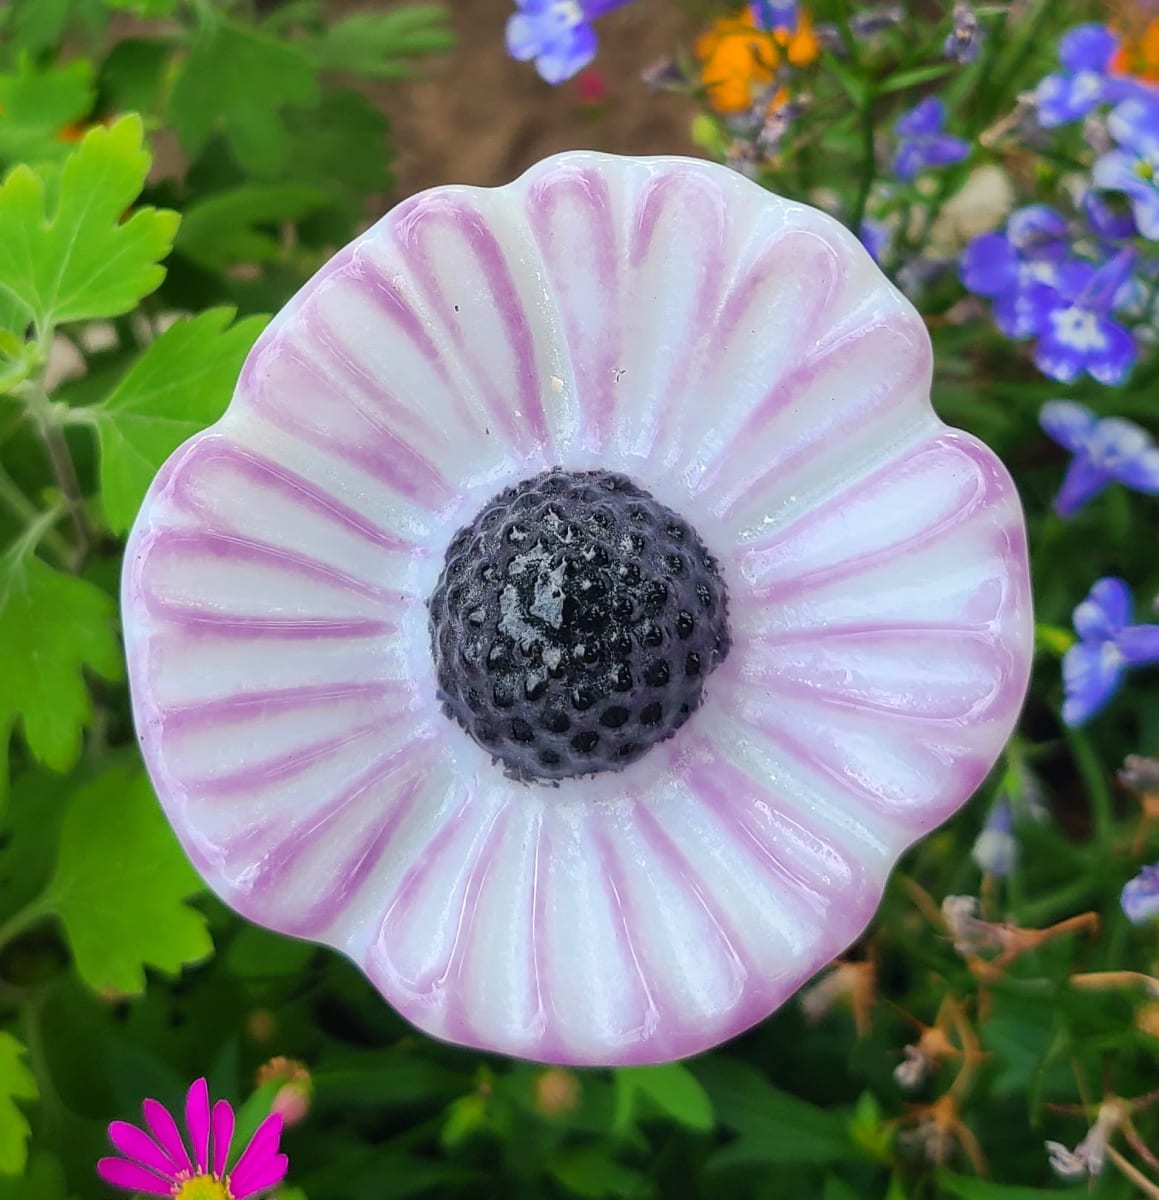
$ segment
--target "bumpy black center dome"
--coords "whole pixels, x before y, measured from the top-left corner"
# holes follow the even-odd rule
[[[501,492],[452,538],[439,581],[429,601],[432,646],[442,707],[517,780],[552,781],[622,768],[676,731],[700,705],[707,676],[729,653],[726,589],[715,560],[690,524],[624,476],[605,471],[573,472],[555,468]]]

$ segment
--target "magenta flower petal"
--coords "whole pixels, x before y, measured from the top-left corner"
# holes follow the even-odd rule
[[[441,188],[406,201],[324,268],[270,325],[251,354],[226,417],[177,451],[151,489],[131,538],[122,595],[137,730],[162,804],[199,871],[227,902],[261,924],[340,947],[404,1015],[433,1036],[542,1061],[617,1064],[661,1061],[700,1051],[762,1019],[863,931],[899,853],[964,803],[996,759],[1016,719],[1028,678],[1033,635],[1024,525],[1012,481],[990,450],[938,421],[928,402],[932,351],[923,322],[849,233],[818,211],[778,199],[726,169],[686,160],[571,154],[548,160],[505,189]],[[514,780],[441,706],[428,609],[453,538],[502,492],[550,469],[622,473],[695,529],[728,587],[728,652],[709,662],[697,710],[628,766],[537,784]],[[575,668],[544,649],[578,595],[539,575],[527,634],[482,570],[444,603],[501,639],[459,647],[479,695],[514,704],[481,667],[482,655],[525,655],[520,705]],[[638,676],[608,674],[597,729],[664,718],[673,678],[699,678],[707,664],[685,657],[675,611],[638,642],[657,649]],[[578,692],[538,731],[513,719],[482,735],[551,748],[550,737],[573,738],[591,697]],[[510,581],[545,552],[541,528],[504,563]],[[256,1187],[277,1140],[234,1170],[233,1187]]]
[[[288,1170],[288,1157],[284,1154],[277,1154],[258,1165],[248,1175],[243,1186],[238,1184],[236,1179],[231,1178],[231,1191],[235,1200],[245,1200],[249,1197],[263,1192],[281,1182]]]
[[[263,1187],[267,1187],[278,1181],[285,1172],[285,1156],[277,1154],[284,1120],[280,1114],[275,1113],[264,1119],[254,1134],[230,1176],[230,1185],[236,1200],[240,1200]]]
[[[112,1186],[135,1192],[166,1196],[172,1195],[173,1187],[172,1179],[159,1176],[137,1163],[114,1157],[105,1157],[97,1161],[97,1172],[101,1179]]]
[[[148,1128],[174,1165],[175,1170],[192,1171],[192,1165],[175,1121],[165,1106],[153,1099],[145,1099],[142,1105],[143,1114]]]
[[[215,1175],[222,1177],[225,1173],[235,1126],[235,1118],[232,1106],[224,1100],[219,1100],[214,1104],[212,1112],[212,1170]]]
[[[201,1077],[190,1086],[186,1100],[186,1121],[193,1151],[195,1168],[198,1173],[205,1173],[209,1167],[210,1111],[207,1081]]]
[[[178,1172],[178,1165],[146,1134],[135,1126],[122,1121],[113,1121],[108,1128],[108,1136],[116,1150],[127,1157],[135,1160],[150,1170],[170,1178]]]

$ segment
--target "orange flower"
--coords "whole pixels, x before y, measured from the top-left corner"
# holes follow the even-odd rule
[[[1120,31],[1122,38],[1121,45],[1112,58],[1108,68],[1112,74],[1130,76],[1151,82],[1159,82],[1159,18],[1148,21],[1138,32]]]
[[[693,47],[695,56],[701,65],[700,78],[713,108],[722,115],[745,111],[755,103],[760,92],[773,84],[778,66],[784,61],[795,67],[810,65],[820,54],[820,45],[808,14],[801,12],[795,31],[758,29],[750,8],[746,8],[741,14],[718,19],[698,37]],[[780,88],[770,103],[770,111],[780,107],[787,98],[787,90]]]

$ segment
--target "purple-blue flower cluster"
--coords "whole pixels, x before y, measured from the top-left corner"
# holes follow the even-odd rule
[[[1085,373],[1103,384],[1118,385],[1126,379],[1138,355],[1134,337],[1115,317],[1139,298],[1133,272],[1136,261],[1133,251],[1118,244],[1131,231],[1124,227],[1121,214],[1101,202],[1082,206],[1089,227],[1074,232],[1060,213],[1045,205],[1032,205],[1011,215],[1004,232],[980,235],[967,245],[958,264],[962,281],[969,291],[992,299],[995,323],[1009,338],[1035,338],[1034,362],[1050,378],[1069,384]],[[1094,259],[1079,257],[1076,246],[1081,242]]]
[[[749,7],[755,29],[767,31],[783,31],[791,33],[796,30],[798,22],[798,11],[797,0],[751,0]]]
[[[1039,122],[1046,127],[1054,127],[1082,119],[1100,104],[1108,100],[1120,82],[1109,74],[1110,65],[1119,46],[1119,38],[1103,25],[1092,23],[1078,26],[1067,33],[1059,42],[1059,58],[1063,69],[1043,77],[1033,95]]]
[[[899,119],[894,128],[899,140],[893,163],[894,174],[901,179],[910,181],[923,171],[959,163],[969,156],[970,144],[959,137],[945,132],[946,112],[944,103],[938,98],[930,96],[923,100]]]
[[[516,0],[518,11],[509,18],[506,30],[507,53],[519,61],[534,61],[540,75],[547,83],[560,84],[572,77],[593,60],[597,50],[597,37],[591,23],[608,12],[625,4],[631,0]]]
[[[1050,401],[1040,410],[1040,424],[1048,436],[1071,453],[1073,457],[1053,506],[1060,515],[1070,517],[1114,481],[1146,494],[1159,494],[1159,450],[1148,432],[1133,422],[1117,417],[1099,418],[1083,405],[1068,401]]]
[[[1064,692],[1062,719],[1068,726],[1077,727],[1086,723],[1106,706],[1120,687],[1127,669],[1159,663],[1159,625],[1136,625],[1131,623],[1132,599],[1128,585],[1120,578],[1108,577],[1098,581],[1074,611],[1073,622],[1080,639],[1065,654],[1062,665]]]
[[[1159,180],[1155,177],[1159,169],[1159,97],[1136,97],[1124,101],[1113,110],[1107,119],[1107,129],[1117,144],[1117,148],[1105,154],[1095,163],[1092,174],[1095,185],[1105,190],[1119,192],[1127,197],[1139,232],[1147,239],[1159,240]]]
[[[1121,906],[1126,916],[1132,923],[1137,925],[1146,923],[1159,916],[1159,862],[1142,868],[1138,874],[1124,886],[1121,895]]]

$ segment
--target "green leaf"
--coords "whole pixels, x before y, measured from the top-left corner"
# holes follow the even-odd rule
[[[328,89],[317,108],[292,110],[287,113],[287,126],[291,139],[291,158],[287,168],[292,177],[315,187],[322,185],[358,196],[387,190],[391,187],[390,158],[387,122],[379,110],[362,94],[351,89]],[[352,218],[360,215],[354,210]]]
[[[107,521],[115,533],[129,528],[151,481],[165,460],[183,441],[217,419],[226,408],[243,362],[267,318],[255,316],[230,324],[234,314],[230,308],[216,308],[177,322],[151,344],[101,405],[74,410],[73,419],[94,424],[100,441],[102,502]]]
[[[24,165],[11,172],[0,189],[0,291],[43,330],[59,322],[114,316],[127,312],[160,283],[165,271],[157,264],[169,251],[178,222],[177,213],[144,208],[122,222],[122,216],[139,194],[149,167],[149,155],[143,146],[143,128],[139,116],[127,116],[109,128],[93,128],[64,163],[53,203],[47,203],[45,177]]]
[[[32,904],[44,891],[55,867],[59,829],[69,790],[74,785],[70,776],[57,775],[35,767],[22,770],[13,781],[8,805],[0,824],[0,924]]]
[[[112,47],[100,68],[99,83],[103,102],[123,111],[155,112],[165,72],[169,65],[170,51],[166,43],[158,39],[123,38]]]
[[[1061,658],[1077,640],[1076,635],[1070,630],[1063,628],[1039,623],[1035,624],[1035,650]]]
[[[239,164],[255,177],[276,175],[288,158],[289,142],[280,110],[289,105],[315,105],[319,97],[315,68],[297,47],[270,39],[254,31],[221,21],[202,31],[180,73],[169,98],[168,116],[191,160],[199,156],[214,131],[223,130]]]
[[[862,76],[847,66],[833,53],[827,53],[824,58],[824,69],[834,77],[845,92],[856,109],[861,110],[868,104],[870,94],[869,86]]]
[[[78,975],[93,990],[121,995],[139,994],[144,990],[146,965],[173,974],[208,957],[213,951],[204,916],[184,902],[204,888],[161,812],[144,772],[117,766],[74,794],[62,825],[57,869],[42,903],[59,917],[72,950]]]
[[[883,1162],[888,1161],[890,1148],[893,1140],[894,1125],[883,1120],[881,1107],[874,1094],[866,1090],[860,1096],[855,1107],[853,1116],[848,1127],[851,1140],[865,1152],[867,1156]]]
[[[117,9],[126,10],[143,17],[150,18],[169,16],[176,10],[177,0],[103,0],[109,7]]]
[[[646,1176],[641,1172],[615,1161],[608,1147],[596,1144],[579,1147],[570,1147],[559,1153],[549,1164],[548,1168],[552,1176],[573,1194],[598,1200],[603,1197],[633,1197],[645,1194]]]
[[[825,1180],[822,1195],[822,1200],[860,1200],[861,1194],[838,1176],[834,1175],[828,1175]]]
[[[69,18],[72,0],[16,0],[7,13],[0,13],[0,19],[8,18],[4,28],[11,24],[13,42],[33,53],[55,45],[61,37]]]
[[[121,656],[113,625],[115,606],[107,594],[89,582],[54,569],[29,552],[27,544],[19,541],[0,558],[0,759],[4,759],[13,726],[21,720],[27,745],[36,757],[55,770],[62,771],[72,766],[80,752],[82,731],[91,719],[91,702],[83,675],[86,667],[108,680],[120,677]]]
[[[16,1104],[15,1100],[37,1100],[38,1089],[35,1077],[22,1060],[26,1052],[25,1048],[13,1035],[0,1030],[0,1174],[17,1174],[23,1172],[27,1157],[27,1144],[30,1133],[29,1124]]]
[[[955,64],[937,64],[901,71],[881,83],[878,88],[878,93],[888,93],[902,90],[935,81],[961,69]]]
[[[773,1086],[754,1066],[724,1057],[708,1057],[695,1063],[695,1072],[711,1098],[720,1122],[739,1133],[739,1139],[710,1157],[706,1169],[713,1170],[752,1164],[829,1164],[862,1157],[862,1153],[851,1141],[845,1120],[840,1113],[829,1112]]]
[[[1059,1195],[1058,1190],[1043,1190],[1034,1188],[1001,1184],[982,1179],[956,1175],[947,1171],[940,1171],[938,1175],[938,1184],[946,1191],[962,1200],[1042,1200],[1042,1197]]]
[[[275,261],[281,253],[277,225],[289,221],[297,221],[328,204],[325,194],[311,185],[279,184],[251,184],[212,195],[185,211],[174,247],[193,262],[211,271],[219,271],[236,264],[254,264]]]
[[[488,1113],[486,1099],[476,1091],[455,1100],[449,1105],[440,1134],[440,1142],[446,1149],[453,1149],[470,1138],[486,1125]]]
[[[57,1159],[42,1152],[34,1152],[29,1159],[27,1168],[21,1177],[0,1177],[0,1200],[66,1200],[70,1194],[67,1188],[64,1171]]]
[[[356,1105],[409,1108],[412,1113],[420,1107],[443,1103],[463,1093],[471,1084],[470,1077],[402,1047],[395,1046],[387,1049],[361,1049],[354,1053],[345,1052],[326,1056],[313,1073],[316,1105],[347,1113]]]
[[[0,162],[33,164],[61,160],[71,149],[69,142],[61,139],[62,130],[86,116],[91,110],[94,99],[91,65],[83,59],[64,65],[38,69],[27,56],[22,56],[16,72],[0,74]]]
[[[699,1081],[681,1063],[618,1069],[615,1073],[615,1113],[612,1127],[620,1133],[627,1131],[637,1117],[648,1115],[648,1105],[690,1129],[706,1133],[714,1127],[714,1116],[712,1102]],[[640,1103],[641,1099],[645,1102],[643,1112]]]
[[[310,46],[311,56],[317,67],[360,74],[372,78],[404,78],[416,74],[408,59],[445,52],[454,47],[455,37],[447,23],[447,11],[441,7],[423,5],[398,9],[385,13],[357,13],[328,25],[323,38]]]

